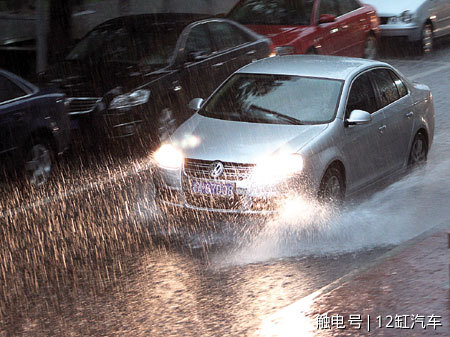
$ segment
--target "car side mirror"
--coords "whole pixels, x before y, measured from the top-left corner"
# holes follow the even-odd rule
[[[347,119],[346,120],[346,125],[361,125],[368,124],[371,122],[372,118],[371,114],[369,112],[362,110],[353,110],[350,114],[349,118]]]
[[[189,102],[188,106],[191,110],[198,111],[201,107],[204,101],[202,98],[194,98]]]
[[[319,24],[330,23],[335,22],[336,20],[336,16],[331,14],[321,14],[319,18]]]

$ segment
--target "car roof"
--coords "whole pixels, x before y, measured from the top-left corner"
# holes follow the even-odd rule
[[[211,18],[211,15],[202,14],[186,13],[153,13],[151,14],[140,14],[123,16],[112,19],[104,22],[96,27],[100,27],[104,25],[115,25],[119,26],[128,25],[169,25],[186,26],[193,22],[207,18]]]
[[[382,62],[358,58],[333,56],[313,55],[291,55],[287,56],[279,56],[267,58],[254,62],[238,70],[239,73],[269,74],[288,75],[325,78],[344,80],[365,69],[376,66],[386,66],[387,64]]]

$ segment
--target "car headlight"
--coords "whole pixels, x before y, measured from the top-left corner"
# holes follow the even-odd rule
[[[403,12],[402,13],[400,17],[401,21],[405,23],[409,23],[411,22],[413,18],[413,14],[408,10],[407,10]]]
[[[183,153],[174,146],[170,144],[164,144],[152,155],[158,165],[159,166],[166,169],[176,170],[181,168],[184,158]]]
[[[111,102],[109,106],[110,109],[120,109],[127,108],[147,103],[150,95],[150,90],[140,89],[129,93],[123,94],[115,97]]]
[[[397,16],[390,17],[388,21],[389,24],[396,24],[401,22],[405,23],[409,23],[413,20],[414,16],[415,15],[408,10],[401,12],[401,15]]]
[[[304,164],[302,156],[298,154],[278,154],[269,157],[263,160],[257,164],[252,174],[252,180],[257,183],[269,183],[267,184],[273,183],[277,181],[282,180],[291,176],[299,173],[303,170]]]

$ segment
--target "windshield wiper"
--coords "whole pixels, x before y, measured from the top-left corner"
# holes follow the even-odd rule
[[[291,124],[296,125],[303,125],[302,121],[299,120],[293,117],[274,111],[260,107],[256,105],[250,105],[249,109],[256,109],[283,119],[287,121]]]

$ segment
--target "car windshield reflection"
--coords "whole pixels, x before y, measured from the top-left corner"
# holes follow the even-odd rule
[[[230,13],[228,17],[243,24],[258,25],[310,25],[314,1],[310,0],[292,1],[294,0],[246,0],[237,5]]]
[[[281,75],[243,74],[236,74],[217,92],[199,113],[204,116],[226,120],[272,124],[318,124],[329,123],[334,119],[342,86],[343,81],[328,79]]]
[[[107,24],[99,27],[91,32],[77,44],[67,56],[66,60],[71,61],[81,61],[124,62],[143,65],[166,65],[169,61],[174,51],[178,36],[178,31],[172,26],[160,25],[162,26],[152,26],[144,30],[140,27],[117,25],[111,25]]]

